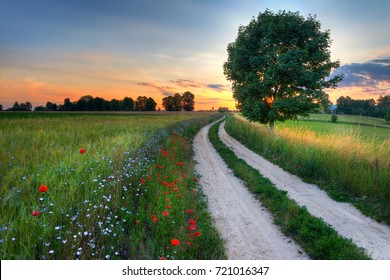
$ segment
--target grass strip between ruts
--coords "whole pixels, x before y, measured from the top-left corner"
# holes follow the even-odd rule
[[[287,192],[283,191],[277,189],[270,180],[264,177],[256,170],[250,166],[243,160],[236,157],[233,151],[228,148],[218,137],[218,129],[221,121],[212,126],[209,132],[209,138],[214,147],[234,174],[244,182],[247,188],[257,196],[261,202],[273,216],[275,224],[279,226],[284,234],[292,238],[312,259],[333,260],[351,260],[370,259],[362,248],[357,247],[350,239],[343,238],[331,227],[325,223],[322,219],[312,216],[305,207],[301,207],[287,196]]]

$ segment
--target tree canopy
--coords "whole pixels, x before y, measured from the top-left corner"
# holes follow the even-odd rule
[[[329,106],[328,96],[323,90],[327,88],[334,88],[343,77],[339,75],[329,78],[330,72],[339,66],[339,61],[331,62],[329,49],[331,42],[329,31],[321,31],[320,23],[315,16],[310,16],[306,19],[298,13],[280,11],[276,14],[267,10],[259,14],[257,18],[253,18],[247,26],[240,26],[236,40],[227,46],[228,58],[223,66],[225,76],[232,82],[233,96],[237,103],[237,108],[241,110],[242,114],[251,121],[256,121],[264,124],[268,123],[272,132],[275,121],[283,121],[289,119],[295,119],[299,116],[306,116],[310,113],[320,110],[322,106]]]
[[[194,98],[195,100],[195,95],[188,91],[187,91],[182,94],[181,96],[178,92],[173,96],[168,96],[164,98],[163,97],[162,104],[166,111],[179,111],[183,110],[188,111],[194,111],[194,107],[195,103]]]

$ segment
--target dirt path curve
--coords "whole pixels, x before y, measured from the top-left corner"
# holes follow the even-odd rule
[[[213,147],[208,138],[208,132],[211,124],[202,128],[195,138],[194,143],[195,159],[197,163],[195,167],[197,173],[201,174],[199,182],[208,198],[209,211],[225,243],[227,254],[229,259],[244,259],[248,260],[263,259],[270,259],[274,260],[279,259],[287,260],[292,259],[307,259],[306,253],[300,253],[300,249],[294,242],[282,235],[278,229],[273,223],[271,215],[263,209],[261,205],[246,188],[239,179],[234,176]]]
[[[340,235],[352,239],[357,246],[364,248],[371,257],[375,259],[383,259],[390,260],[390,228],[386,225],[378,223],[372,219],[364,215],[349,203],[342,203],[332,200],[325,192],[314,185],[303,182],[300,178],[287,172],[253,152],[231,137],[224,130],[224,121],[219,130],[219,136],[223,143],[233,150],[237,157],[243,159],[254,168],[258,170],[264,176],[268,178],[275,184],[277,188],[287,191],[289,197],[297,202],[300,206],[305,206],[312,215],[322,218],[325,222],[332,226]]]

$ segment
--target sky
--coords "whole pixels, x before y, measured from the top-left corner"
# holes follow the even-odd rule
[[[227,59],[227,45],[236,39],[239,26],[248,24],[251,19],[267,9],[276,12],[283,10],[297,12],[306,17],[310,14],[317,16],[323,30],[330,30],[332,60],[339,60],[342,66],[336,70],[337,74],[343,73],[345,77],[336,90],[327,91],[333,103],[342,95],[358,99],[377,99],[381,95],[390,94],[390,19],[390,1],[364,0],[183,0],[0,0],[0,103],[6,108],[11,107],[14,102],[31,102],[33,106],[45,105],[47,101],[62,104],[66,97],[75,102],[83,95],[99,96],[107,100],[143,96],[152,97],[161,108],[162,98],[177,93],[189,91],[195,94],[195,110],[204,110],[222,107],[236,108],[232,97],[231,84],[223,74],[223,64]]]

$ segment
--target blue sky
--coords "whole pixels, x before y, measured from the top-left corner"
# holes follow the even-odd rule
[[[381,94],[390,94],[390,16],[390,1],[343,0],[259,1],[244,0],[210,1],[169,0],[165,1],[97,0],[0,0],[0,103],[7,107],[17,100],[21,102],[30,101],[34,106],[43,105],[48,101],[60,103],[68,96],[73,101],[86,94],[108,99],[144,95],[153,97],[159,105],[166,95],[189,90],[196,95],[196,110],[222,106],[234,107],[230,85],[223,75],[222,65],[226,58],[226,46],[236,38],[239,24],[246,25],[252,18],[267,8],[276,12],[280,10],[299,11],[301,15],[316,14],[324,29],[329,29],[333,40],[331,51],[333,60],[339,59],[342,65],[337,71],[347,75],[338,89],[328,93],[333,101],[339,96],[346,95],[357,98],[377,98]]]

